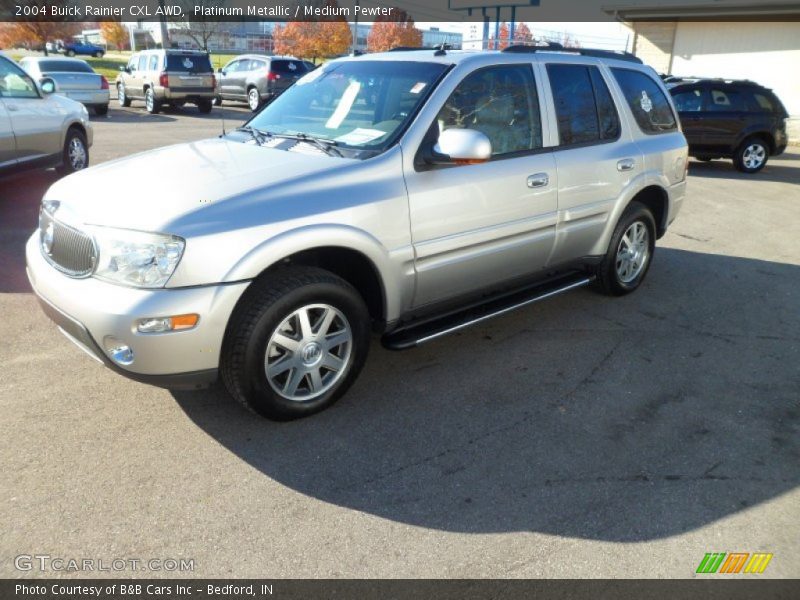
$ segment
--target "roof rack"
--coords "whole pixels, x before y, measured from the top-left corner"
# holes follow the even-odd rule
[[[388,52],[401,52],[424,51],[434,51],[434,56],[441,56],[446,55],[446,51],[452,49],[451,44],[445,43],[430,47],[418,47],[398,46],[390,49]]]
[[[517,44],[506,47],[502,52],[513,53],[561,52],[570,53],[599,58],[613,59],[643,64],[643,61],[632,53],[624,51],[608,50],[585,48],[569,48],[565,47],[561,44],[552,42],[545,45],[533,45]]]
[[[720,83],[744,85],[748,85],[760,87],[765,87],[754,81],[747,79],[738,79],[719,77],[678,76],[668,76],[664,81],[667,83],[672,83],[677,84],[685,82],[686,83],[713,82]]]

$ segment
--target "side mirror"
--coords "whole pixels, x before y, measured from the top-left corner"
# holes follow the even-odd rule
[[[224,74],[223,68],[221,67],[220,66],[217,70],[218,73],[223,74]]]
[[[44,94],[49,95],[55,93],[57,90],[56,82],[52,78],[46,77],[40,80],[40,86],[41,90]]]
[[[477,130],[452,128],[444,131],[440,134],[438,141],[434,144],[431,155],[425,161],[432,164],[474,164],[486,162],[491,158],[492,150],[490,139],[483,133]]]

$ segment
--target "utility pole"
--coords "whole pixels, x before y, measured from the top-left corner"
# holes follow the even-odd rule
[[[355,54],[357,50],[358,34],[358,17],[360,4],[360,0],[355,0],[355,13],[353,30],[352,54]]]
[[[164,0],[159,0],[158,3],[161,10],[160,19],[160,25],[162,48],[166,49],[170,47],[169,35],[166,22],[166,18],[164,8]]]

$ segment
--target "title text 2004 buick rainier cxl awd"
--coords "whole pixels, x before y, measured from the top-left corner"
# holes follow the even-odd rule
[[[28,275],[45,311],[76,344],[116,371],[137,380],[166,387],[199,387],[221,378],[230,393],[257,413],[276,419],[300,418],[329,406],[352,384],[364,363],[373,332],[391,349],[408,348],[514,308],[593,282],[609,295],[629,294],[641,284],[653,259],[655,241],[675,218],[685,194],[687,146],[669,96],[655,72],[630,55],[592,50],[562,51],[557,48],[512,47],[502,52],[400,51],[335,60],[306,75],[242,127],[219,138],[162,148],[90,168],[55,183],[43,198],[39,228],[27,244]],[[159,174],[159,185],[149,190],[119,184],[133,173]]]

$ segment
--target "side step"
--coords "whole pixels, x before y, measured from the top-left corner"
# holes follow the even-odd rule
[[[594,280],[594,276],[581,273],[568,275],[500,297],[496,297],[482,303],[430,320],[410,324],[383,336],[382,341],[383,346],[391,350],[405,350],[427,342],[534,303],[589,284]]]

